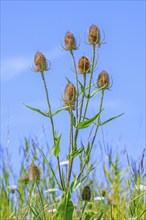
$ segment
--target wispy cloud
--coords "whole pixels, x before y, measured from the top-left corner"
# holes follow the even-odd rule
[[[14,57],[6,59],[1,61],[1,79],[4,80],[8,80],[18,75],[23,73],[26,69],[27,70],[30,64],[30,60],[26,57],[20,56],[16,57]]]
[[[1,79],[4,80],[9,80],[21,74],[22,74],[30,68],[32,67],[33,60],[33,56],[35,55],[29,56],[24,56],[20,55],[20,56],[6,58],[1,60]],[[45,55],[49,60],[53,60],[60,57],[64,54],[62,51],[57,48],[55,48],[50,51],[45,53]],[[36,50],[35,53],[37,52]]]

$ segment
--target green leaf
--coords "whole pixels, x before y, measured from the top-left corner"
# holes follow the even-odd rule
[[[101,123],[100,125],[104,125],[113,120],[123,115],[125,113],[123,113],[119,115],[111,118]]]
[[[72,116],[71,114],[72,118],[72,123],[75,128],[76,124],[76,118],[72,112],[71,111]]]
[[[59,136],[58,137],[56,133],[55,136],[55,145],[53,149],[53,153],[57,158],[60,152],[60,142],[62,134]]]
[[[102,219],[103,211],[98,218],[97,219],[97,220],[101,220]]]
[[[26,107],[34,111],[39,113],[40,114],[44,116],[49,117],[49,114],[41,111],[42,110],[29,106],[24,104]]]
[[[62,188],[59,183],[59,181],[58,181],[54,171],[51,166],[51,165],[48,161],[45,155],[41,149],[39,148],[38,148],[42,154],[44,159],[45,164],[50,168],[53,175],[55,179],[58,186],[58,188],[62,190]]]
[[[82,92],[84,96],[86,96],[86,92],[85,94],[86,89],[79,80],[80,87]]]
[[[66,107],[63,107],[59,109],[54,113],[53,112],[52,117],[64,110],[68,109],[68,106],[64,106]]]
[[[90,159],[91,145],[89,141],[88,144],[88,145],[84,152],[84,159],[85,163],[88,163]]]
[[[91,171],[95,169],[95,167],[101,162],[96,163],[94,166],[92,163],[91,167],[87,173],[87,175],[82,178],[80,182],[82,183],[89,175]],[[79,180],[79,175],[78,178]]]
[[[65,192],[62,196],[57,208],[57,210],[54,217],[55,217],[55,220],[72,220],[73,212],[74,209],[73,202],[72,203],[70,192],[66,193]]]
[[[86,95],[86,90],[90,89],[88,88],[91,87],[95,84],[91,84],[91,86],[86,87],[84,87],[82,83],[78,80],[78,81],[80,85],[81,91],[80,96],[83,92],[83,95],[87,98],[91,98]]]
[[[76,150],[74,150],[67,156],[67,160],[73,159],[74,158],[78,155],[84,150],[84,146],[82,146],[82,147]]]
[[[69,188],[71,188],[71,192],[75,191],[81,184],[82,183],[78,180],[78,176],[77,176],[73,179],[75,180],[71,183],[71,187]]]
[[[92,92],[92,93],[89,98],[91,98],[94,97],[101,90],[101,88],[98,88]],[[105,86],[104,86],[105,87]],[[103,88],[103,87],[102,88]]]
[[[87,119],[78,123],[76,127],[76,128],[81,129],[89,127],[100,115],[102,111],[99,111],[101,112],[97,112],[99,113],[97,114],[93,117],[89,119]]]

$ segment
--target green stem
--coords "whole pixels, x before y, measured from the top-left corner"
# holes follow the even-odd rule
[[[82,210],[81,216],[79,220],[82,220],[83,215],[88,201],[85,201],[85,203]]]
[[[91,86],[93,75],[94,69],[95,57],[96,45],[93,45],[92,60],[91,71],[89,85],[89,89],[87,97],[88,97],[87,100],[84,113],[84,117],[83,118],[87,117],[86,116],[88,106],[90,97],[91,90]]]
[[[94,134],[91,144],[91,151],[97,134],[98,129],[100,125],[100,114],[97,121],[97,124]],[[104,88],[102,91],[100,103],[99,112],[101,112],[103,103],[104,92]]]
[[[79,123],[81,121],[82,113],[84,100],[84,93],[82,96],[80,110],[79,119]],[[84,84],[83,85],[85,89],[86,86],[86,73],[83,74],[84,80]]]
[[[75,150],[72,148],[74,148],[73,141],[73,130],[72,115],[72,110],[70,106],[70,113],[69,111],[70,115],[70,142],[69,149],[69,153],[70,155],[71,151]],[[73,159],[70,159],[69,162],[69,166],[67,180],[67,188],[69,188],[69,186],[71,174],[73,163]]]
[[[95,131],[94,134],[91,144],[90,153],[88,154],[90,154],[95,140],[99,126],[100,126],[100,115],[97,122],[97,126]],[[102,92],[100,103],[99,112],[101,112],[103,103],[104,91],[103,89]],[[79,175],[78,176],[78,180],[79,180],[81,176],[84,171],[86,164],[86,160],[81,170]]]
[[[81,120],[82,114],[84,99],[84,93],[82,96],[80,110],[79,119],[79,123]],[[76,129],[74,140],[75,146],[76,149],[76,144],[78,135],[79,129]],[[86,73],[83,74],[84,80],[84,89],[86,86]]]
[[[52,132],[53,136],[54,145],[55,147],[55,135],[54,122],[53,121],[51,107],[49,97],[48,91],[44,75],[44,72],[41,72],[41,75],[44,85],[46,96],[48,106],[50,115],[50,119],[52,128]],[[63,190],[63,185],[61,173],[60,164],[59,156],[57,156],[57,160],[59,175],[62,188]]]
[[[72,50],[70,51],[73,62],[75,74],[76,80],[76,87],[77,93],[76,106],[76,119],[78,123],[78,96],[79,92],[78,81],[78,74],[76,64],[74,55]]]

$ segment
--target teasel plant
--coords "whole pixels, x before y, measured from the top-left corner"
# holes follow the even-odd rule
[[[75,53],[79,48],[75,37],[73,33],[68,31],[65,35],[64,40],[64,50],[70,54],[72,60],[75,79],[75,84],[68,79],[64,92],[63,102],[64,106],[58,109],[53,113],[52,111],[49,94],[45,77],[46,72],[50,70],[50,63],[42,52],[37,52],[34,57],[34,71],[40,74],[44,88],[46,98],[47,108],[46,113],[37,108],[31,106],[25,105],[28,108],[36,112],[49,119],[51,125],[53,144],[52,154],[56,157],[56,162],[58,173],[57,175],[47,157],[41,148],[37,147],[42,156],[44,161],[52,173],[58,189],[62,191],[62,196],[59,202],[55,206],[55,213],[52,211],[52,219],[59,220],[61,219],[66,220],[72,220],[73,218],[74,206],[72,198],[72,193],[80,188],[84,186],[86,180],[97,165],[98,164],[90,164],[92,151],[99,128],[100,127],[121,116],[122,114],[112,117],[102,122],[101,116],[103,112],[103,103],[105,92],[109,90],[111,86],[110,77],[107,71],[102,70],[98,76],[95,84],[93,81],[93,77],[96,73],[96,69],[98,62],[98,51],[102,44],[100,30],[96,25],[91,25],[88,32],[88,44],[92,49],[92,56],[91,60],[84,54],[77,63]],[[65,176],[63,171],[60,166],[60,161],[61,147],[60,149],[61,139],[63,134],[58,134],[55,129],[54,116],[61,113],[63,111],[67,111],[69,116],[70,130],[69,139],[68,154],[66,158],[68,162],[67,176]],[[82,207],[80,207],[79,216],[80,220],[84,219],[84,213],[86,209],[86,206],[91,197],[90,190],[91,186],[86,186],[82,195]],[[101,95],[99,106],[97,106],[97,112],[94,116],[89,118],[88,113],[91,101],[98,93]],[[88,127],[92,127],[89,133],[88,143],[79,142],[79,137],[81,130],[90,128]],[[78,174],[74,174],[73,165],[77,157],[82,161]],[[39,195],[40,195],[44,219],[46,219],[45,212],[45,207],[48,207],[45,200],[43,202],[42,192],[38,186]],[[97,219],[101,219],[103,213],[98,213]],[[88,190],[89,192],[88,198],[84,195]],[[79,80],[79,75],[82,76],[82,80]]]

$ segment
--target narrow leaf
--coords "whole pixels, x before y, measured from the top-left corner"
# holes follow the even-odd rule
[[[93,117],[89,119],[87,119],[78,123],[78,126],[77,124],[76,128],[81,129],[89,127],[100,115],[102,111],[99,111],[101,112],[97,112],[99,113],[97,114]]]
[[[39,113],[40,114],[44,116],[49,117],[49,114],[41,111],[42,110],[29,106],[24,104],[26,107],[34,111]]]
[[[80,154],[84,149],[84,146],[82,146],[82,147],[78,149],[73,151],[67,156],[67,160],[69,160],[74,158]]]
[[[83,182],[89,175],[91,171],[95,169],[95,168],[99,163],[99,162],[96,164],[91,166],[91,167],[87,173],[87,175],[82,178],[80,182]],[[79,178],[78,177],[78,179],[79,179]]]
[[[72,123],[75,128],[76,125],[76,118],[72,112],[71,111],[72,117]]]
[[[78,176],[77,175],[74,179],[74,181],[72,183],[70,189],[71,187],[71,192],[75,191],[81,184],[82,183],[78,180]]]
[[[56,157],[58,157],[58,156],[60,152],[60,144],[61,136],[63,135],[57,136],[57,134],[55,134],[55,145],[53,149],[53,152]]]
[[[101,123],[100,125],[102,125],[106,124],[111,121],[123,115],[125,113],[123,113],[119,115],[111,118],[107,120],[106,121]]]
[[[56,112],[52,114],[52,117],[64,110],[68,109],[68,106],[64,106],[66,107],[59,108]]]
[[[84,96],[86,96],[86,92],[85,94],[86,89],[85,88],[79,80],[80,87],[82,92]]]

